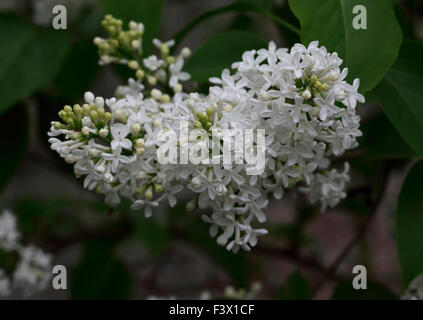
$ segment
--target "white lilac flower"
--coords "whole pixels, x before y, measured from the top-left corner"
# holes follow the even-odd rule
[[[413,280],[401,298],[403,300],[423,300],[423,276],[421,275],[413,279]]]
[[[17,248],[19,242],[20,234],[17,228],[17,222],[15,216],[8,210],[4,210],[0,216],[0,249],[3,249],[7,251],[13,250]]]
[[[51,277],[51,262],[52,258],[50,255],[46,254],[40,249],[32,246],[21,248],[20,253],[21,258],[13,276],[14,285],[22,290],[25,295],[29,295],[35,291],[42,290],[47,286]]]
[[[6,274],[1,268],[0,270],[0,296],[6,296],[10,294],[11,288],[10,280]]]
[[[227,286],[222,292],[214,293],[207,290],[200,293],[198,299],[201,300],[222,299],[231,300],[251,300],[255,299],[258,294],[262,291],[262,284],[259,282],[253,282],[249,289],[245,289],[243,288],[239,289],[235,289],[235,288],[231,286]],[[177,300],[178,298],[174,295],[166,297],[154,296],[152,295],[147,297],[147,300]]]
[[[152,55],[147,58],[143,59],[143,63],[145,67],[146,67],[152,71],[155,71],[163,65],[164,65],[164,61],[160,59],[158,59],[158,57],[154,55]]]
[[[147,68],[143,70],[140,63],[132,63],[132,67],[139,67],[136,72],[138,80],[130,80],[128,86],[120,86],[118,97],[106,100],[106,108],[102,99],[86,94],[86,104],[65,107],[59,114],[63,122],[53,122],[49,133],[51,146],[68,162],[75,164],[75,172],[84,179],[84,187],[104,194],[106,203],[113,206],[119,203],[121,197],[129,198],[133,208],[143,210],[147,218],[154,213],[154,208],[165,200],[173,207],[181,190],[188,189],[195,193],[195,198],[189,202],[189,208],[211,208],[211,214],[201,216],[210,226],[210,233],[219,244],[234,252],[240,249],[249,250],[257,244],[257,237],[268,233],[259,225],[267,220],[265,212],[270,194],[280,200],[286,190],[298,185],[301,191],[307,193],[311,202],[320,202],[322,210],[334,206],[346,196],[345,187],[349,180],[347,163],[343,171],[330,167],[331,159],[358,145],[356,138],[360,136],[359,123],[360,119],[355,110],[357,102],[364,102],[363,96],[358,91],[358,79],[351,85],[346,82],[347,69],[340,70],[342,60],[334,53],[329,53],[315,41],[307,47],[297,43],[290,49],[278,49],[272,41],[267,49],[247,51],[242,56],[242,61],[233,63],[233,71],[223,70],[221,77],[213,77],[208,96],[197,93],[184,93],[178,83],[190,76],[182,71],[184,56],[189,56],[187,51],[174,58],[168,49],[174,42],[161,42],[155,38],[154,45],[161,50],[161,59],[155,56],[147,58]],[[234,164],[222,163],[222,156],[214,156],[215,163],[208,159],[214,148],[242,135],[246,129],[255,131],[264,130],[263,170],[252,173],[253,165],[244,159]],[[161,149],[167,143],[159,137],[175,132],[174,144],[185,150],[172,155],[172,162],[163,163]],[[91,130],[88,135],[80,134],[84,117],[89,117],[97,132]],[[236,143],[231,142],[226,146],[232,159],[242,153]],[[258,135],[244,138],[249,144],[246,154],[258,147]],[[121,31],[121,22],[109,16],[103,24],[113,26]],[[197,134],[186,141],[181,140],[184,129]],[[113,56],[114,52],[102,49],[103,38],[99,43],[100,53]],[[197,159],[195,163],[187,161],[187,156]],[[85,119],[86,128],[92,128],[91,123]],[[135,51],[128,61],[134,59],[139,52]],[[206,149],[206,153],[197,154],[200,148]],[[199,143],[199,135],[206,139]]]
[[[20,242],[16,219],[15,215],[8,210],[4,210],[0,217],[0,253],[2,256],[2,261],[7,261],[9,258],[12,261],[17,261],[16,266],[11,271],[9,268],[3,271],[3,267],[0,263],[0,296],[9,295],[14,290],[18,290],[25,295],[29,295],[36,291],[42,290],[48,285],[51,275],[51,255],[45,253],[39,248],[32,246],[23,246]]]

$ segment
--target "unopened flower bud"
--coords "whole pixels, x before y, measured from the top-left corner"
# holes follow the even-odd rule
[[[148,200],[152,200],[153,198],[153,190],[151,186],[149,187],[148,187],[144,194],[145,198]]]
[[[96,97],[95,100],[95,105],[99,107],[104,107],[104,99],[101,97]]]
[[[135,123],[136,124],[133,124],[132,128],[132,132],[135,136],[136,135],[141,131],[141,127],[139,123]]]
[[[132,60],[128,62],[128,67],[134,70],[140,69],[139,68],[139,64],[136,60]]]
[[[176,93],[182,92],[182,88],[183,89],[181,84],[177,83],[173,88],[173,91]]]
[[[156,85],[157,83],[157,78],[153,76],[149,76],[148,75],[147,80],[150,85]]]
[[[108,130],[107,128],[103,128],[99,130],[99,136],[102,138],[106,138],[108,134]]]
[[[181,52],[181,54],[183,58],[187,58],[191,55],[191,51],[188,47],[184,47]]]
[[[160,99],[162,95],[161,91],[157,89],[152,89],[151,92],[151,96],[156,100],[160,100]]]
[[[145,73],[142,69],[138,69],[136,72],[136,77],[139,79],[143,79],[145,75]]]
[[[159,193],[163,191],[163,186],[159,184],[154,184],[154,189],[156,193]]]
[[[160,101],[164,103],[168,103],[170,100],[170,96],[168,94],[164,94],[160,97]]]
[[[312,96],[310,90],[307,88],[302,94],[302,95],[305,100],[309,100]]]
[[[92,104],[94,102],[95,98],[94,94],[91,92],[85,92],[84,96],[84,100],[89,104]]]

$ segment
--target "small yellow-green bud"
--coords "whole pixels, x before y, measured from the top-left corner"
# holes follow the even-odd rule
[[[136,140],[136,143],[137,147],[143,147],[145,143],[144,139],[140,138]]]
[[[137,188],[136,191],[137,194],[144,194],[146,187],[145,185],[142,186]]]
[[[130,21],[129,24],[129,29],[134,30],[138,29],[137,28],[137,23],[134,21]]]
[[[98,46],[102,44],[104,41],[105,40],[99,37],[95,37],[93,41],[94,44]]]
[[[147,200],[152,200],[153,198],[153,189],[150,185],[145,192],[144,195]]]
[[[316,84],[317,80],[318,82],[318,77],[316,75],[312,75],[310,78],[310,82],[312,85]]]
[[[71,137],[72,140],[78,140],[80,138],[81,134],[78,132],[76,132],[72,134]]]
[[[72,107],[68,105],[66,105],[63,110],[67,113],[70,114],[68,113],[73,113]]]
[[[133,61],[128,62],[128,67],[134,70],[140,69],[139,68],[139,63],[135,60],[131,60]]]
[[[159,193],[163,191],[163,186],[160,184],[154,184],[154,188],[155,192]]]
[[[132,128],[132,132],[135,136],[136,135],[141,131],[141,127],[139,123],[135,123],[136,124],[133,124]]]
[[[90,106],[87,104],[83,104],[82,108],[85,115],[89,115],[88,114],[90,110]]]
[[[110,112],[105,112],[104,116],[104,120],[107,122],[111,119],[112,115]]]
[[[170,96],[168,94],[164,94],[160,97],[160,101],[164,103],[168,103],[170,100]]]
[[[58,113],[59,117],[63,119],[64,120],[67,116],[66,112],[64,110],[60,110]]]
[[[187,58],[191,55],[191,51],[188,47],[184,47],[181,52],[181,54],[183,58]]]
[[[150,85],[156,85],[157,83],[157,78],[153,76],[149,76],[148,75],[147,80]]]
[[[161,43],[160,50],[163,56],[167,56],[169,53],[169,49],[168,45],[167,45],[163,43],[162,45]]]
[[[182,88],[183,89],[181,84],[177,83],[173,88],[173,91],[176,93],[182,92]]]
[[[176,59],[172,56],[168,56],[166,59],[166,60],[168,64],[172,64],[175,60]]]
[[[196,201],[194,198],[192,201],[191,199],[188,203],[187,201],[186,208],[189,213],[190,212],[194,211],[195,210],[197,206]]]
[[[223,108],[223,110],[227,112],[231,112],[233,108],[232,105],[228,104],[225,104]]]
[[[132,48],[137,49],[139,49],[141,46],[141,42],[138,40],[132,40],[131,44]]]
[[[143,79],[145,75],[145,73],[142,69],[138,69],[136,72],[136,77],[139,79]]]

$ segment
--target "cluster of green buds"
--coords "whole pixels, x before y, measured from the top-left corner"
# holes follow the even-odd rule
[[[133,21],[129,22],[129,30],[122,30],[123,23],[121,19],[117,19],[110,15],[106,15],[102,23],[103,27],[109,35],[109,39],[105,39],[98,37],[94,38],[94,43],[98,48],[99,54],[101,58],[101,62],[107,64],[113,62],[127,63],[133,65],[137,58],[141,57],[142,53],[142,38],[144,31],[144,27],[142,23],[137,23]]]
[[[296,79],[296,86],[298,90],[302,95],[304,99],[308,100],[317,95],[328,90],[328,85],[325,83],[319,80],[319,79],[316,75],[312,75],[304,78],[300,78]]]
[[[133,21],[129,22],[128,30],[124,29],[122,20],[117,19],[110,15],[106,15],[101,23],[108,35],[107,39],[96,37],[93,42],[98,48],[101,64],[117,63],[126,65],[129,69],[133,70],[135,77],[145,88],[143,94],[165,103],[169,97],[175,93],[181,92],[183,88],[180,81],[185,81],[189,79],[189,74],[182,71],[184,60],[190,56],[191,52],[189,48],[183,48],[178,55],[171,55],[171,48],[174,44],[173,40],[163,42],[157,39],[153,39],[153,44],[160,52],[159,56],[153,55],[146,57],[144,56],[142,39],[144,32],[144,27],[142,23],[138,23]],[[157,98],[157,94],[152,96],[151,88],[158,88],[169,95],[164,94]]]
[[[139,187],[136,189],[136,193],[140,195],[143,195],[146,200],[150,200],[154,199],[155,193],[158,194],[162,192],[163,192],[163,187],[161,184],[155,183],[150,183],[152,184],[147,184]]]
[[[66,105],[58,114],[61,119],[62,119],[63,123],[59,122],[54,122],[54,128],[57,130],[63,129],[76,131],[72,135],[71,139],[77,140],[84,136],[89,136],[95,130],[101,138],[108,137],[109,131],[106,127],[112,116],[110,112],[105,111],[104,106],[104,100],[100,98],[96,99],[92,98],[93,102],[91,104],[85,103],[82,106],[76,103],[73,107]]]

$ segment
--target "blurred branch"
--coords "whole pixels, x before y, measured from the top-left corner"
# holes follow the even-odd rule
[[[355,247],[361,240],[365,235],[374,217],[378,211],[378,209],[384,197],[387,184],[389,179],[390,171],[389,165],[385,162],[383,166],[382,173],[382,181],[380,185],[380,189],[375,200],[372,200],[370,193],[371,189],[368,187],[359,188],[352,190],[349,194],[359,194],[364,193],[370,209],[370,213],[364,220],[361,225],[356,232],[352,239],[348,242],[344,248],[336,258],[332,264],[327,269],[324,275],[317,283],[314,287],[312,291],[312,296],[315,297],[323,285],[326,280],[333,278],[342,263],[350,254]]]
[[[326,268],[317,260],[311,257],[305,257],[298,253],[295,249],[291,248],[287,248],[267,246],[260,245],[254,248],[254,254],[258,254],[272,256],[270,257],[284,259],[294,262],[300,266],[315,271],[322,273],[326,273]],[[339,278],[334,273],[329,276],[334,279]]]

